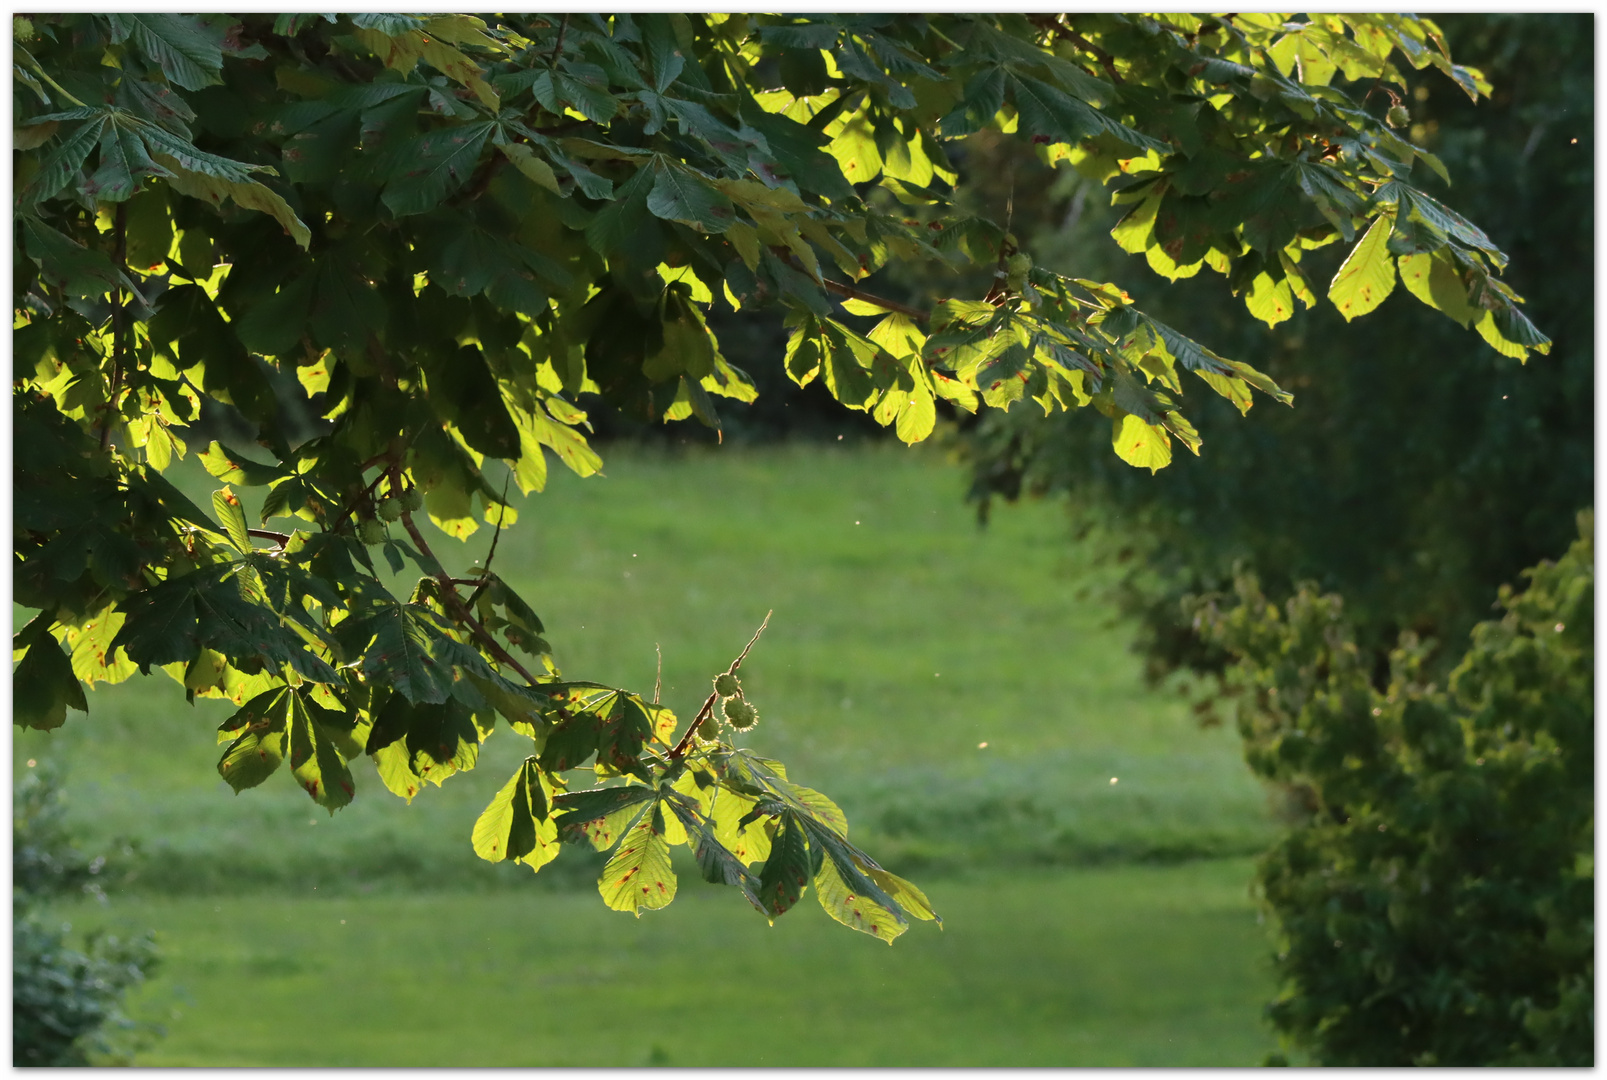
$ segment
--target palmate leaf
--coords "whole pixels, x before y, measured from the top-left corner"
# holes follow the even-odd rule
[[[748,871],[741,859],[719,842],[710,823],[679,798],[669,797],[666,803],[687,834],[687,841],[693,848],[703,879],[711,884],[734,885],[757,910],[764,911],[757,894],[758,879]]]
[[[129,41],[158,64],[169,81],[187,90],[198,90],[221,82],[222,52],[192,21],[193,16],[158,13],[116,13],[106,16],[111,24],[113,42]]]
[[[652,788],[632,785],[560,794],[554,801],[561,814],[558,820],[559,835],[565,842],[586,842],[599,851],[608,851],[656,796]]]
[[[48,630],[55,616],[50,612],[40,612],[14,639],[14,652],[20,647],[28,650],[14,670],[12,678],[12,700],[14,721],[21,726],[47,730],[62,726],[68,707],[87,713],[88,708],[83,689],[75,674],[72,662]]]
[[[110,606],[76,627],[66,627],[64,643],[70,651],[73,674],[79,679],[93,687],[96,680],[115,684],[124,681],[138,670],[136,665],[118,652],[111,644],[124,621],[123,614]]]
[[[360,669],[365,679],[392,687],[410,702],[443,703],[450,696],[453,679],[451,667],[438,658],[446,630],[438,615],[422,604],[394,602],[383,606],[373,615],[341,624],[336,633],[349,655],[362,656]]]
[[[468,706],[454,698],[441,703],[413,703],[400,693],[392,694],[376,714],[366,741],[365,752],[374,757],[383,781],[392,792],[410,801],[426,780],[438,785],[454,773],[474,769],[482,741],[489,732],[479,724]]]
[[[237,562],[211,565],[129,596],[120,606],[127,619],[114,640],[144,672],[151,665],[190,661],[202,647],[213,648],[238,665],[266,665],[273,669],[286,663],[304,677],[325,683],[338,680],[332,666],[307,650],[301,638],[283,625],[277,614],[259,597],[250,596],[254,575]]]
[[[483,859],[494,862],[510,860],[529,866],[534,872],[557,856],[558,851],[557,828],[552,816],[553,794],[552,783],[534,758],[527,758],[491,802],[476,822],[472,839],[475,852]]]
[[[483,147],[497,125],[493,121],[450,126],[420,137],[402,163],[403,172],[391,179],[380,198],[397,218],[424,213],[438,206],[446,196],[464,183],[474,170]]]
[[[294,693],[289,687],[281,686],[263,692],[250,699],[220,727],[220,738],[238,732],[218,763],[218,772],[237,793],[260,784],[279,768],[285,755],[289,712],[294,706]]]
[[[677,887],[677,879],[670,862],[670,846],[664,835],[662,809],[657,806],[627,833],[618,850],[605,866],[597,886],[605,904],[614,910],[629,911],[639,917],[641,911],[661,909],[673,901]]]
[[[332,813],[350,802],[355,794],[354,781],[343,758],[336,748],[332,733],[338,730],[339,715],[318,705],[301,689],[290,693],[291,707],[287,716],[287,747],[293,776],[316,802]]]
[[[1013,75],[1008,79],[1015,104],[1020,113],[1022,129],[1032,134],[1049,136],[1060,142],[1077,143],[1092,136],[1107,134],[1136,149],[1170,153],[1170,146],[1125,125],[1055,87],[1029,76]]]
[[[884,903],[875,898],[883,893],[869,879],[855,869],[855,877],[871,886],[868,890],[850,883],[837,860],[829,851],[813,879],[817,897],[823,909],[835,920],[851,928],[890,943],[906,930],[908,924],[898,913],[897,905],[888,900]]]
[[[41,278],[73,297],[91,297],[100,296],[128,282],[104,254],[84,247],[36,218],[22,217],[24,249],[39,265]]]
[[[734,219],[734,211],[730,200],[695,172],[673,165],[661,165],[646,201],[647,208],[657,217],[684,222],[703,233],[722,233]]]
[[[123,202],[133,195],[136,185],[150,176],[171,177],[172,173],[152,160],[135,127],[117,122],[114,115],[106,125],[100,143],[99,168],[79,189],[86,195],[104,202]]]
[[[243,208],[263,212],[274,218],[301,248],[308,248],[311,238],[310,231],[281,196],[261,183],[251,179],[239,180],[227,176],[186,168],[178,158],[158,151],[154,158],[169,170],[168,183],[178,193],[205,201],[217,208],[229,199]]]
[[[106,121],[106,112],[99,110],[81,110],[88,113],[87,121],[73,128],[70,133],[41,164],[38,172],[24,190],[24,196],[36,202],[46,200],[57,194],[78,172],[99,140]]]

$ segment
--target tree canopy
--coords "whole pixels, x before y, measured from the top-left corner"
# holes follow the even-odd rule
[[[432,551],[423,519],[455,539],[515,524],[508,490],[540,491],[552,458],[584,476],[602,464],[586,438],[588,399],[641,417],[720,424],[716,398],[752,399],[753,381],[724,355],[705,318],[710,304],[786,309],[785,370],[916,443],[931,433],[939,399],[970,411],[1031,400],[1046,412],[1092,406],[1110,420],[1115,454],[1153,472],[1200,437],[1181,409],[1186,371],[1245,413],[1257,393],[1288,403],[1275,381],[1138,309],[1119,285],[1045,271],[1002,222],[960,210],[945,144],[991,128],[1106,185],[1125,212],[1114,238],[1171,280],[1211,268],[1269,325],[1318,300],[1307,253],[1336,242],[1350,249],[1325,293],[1347,320],[1373,310],[1399,282],[1508,356],[1549,348],[1499,275],[1507,259],[1478,227],[1411,182],[1413,165],[1444,166],[1405,136],[1407,72],[1437,68],[1473,100],[1489,90],[1480,72],[1454,64],[1433,22],[1403,15],[1232,16],[262,15],[78,14],[15,19],[15,598],[41,613],[14,638],[16,720],[47,729],[88,704],[82,686],[163,668],[194,695],[232,699],[219,772],[239,790],[281,769],[332,812],[354,797],[353,759],[369,754],[384,785],[404,798],[474,764],[480,743],[503,723],[534,746],[478,822],[472,842],[483,858],[543,866],[563,839],[616,850],[598,885],[609,906],[640,912],[674,897],[669,844],[687,842],[707,879],[733,885],[772,919],[794,905],[808,885],[837,920],[887,940],[933,913],[922,894],[852,844],[837,806],[736,741],[759,721],[732,664],[684,726],[657,698],[559,674],[534,609],[492,569],[496,535],[473,577],[452,578]],[[922,310],[878,297],[865,280],[895,261],[991,268],[991,288]],[[203,510],[162,475],[191,452],[222,485]],[[185,441],[202,408],[234,417],[254,433],[242,446]],[[260,522],[248,523],[235,488],[265,488]]]

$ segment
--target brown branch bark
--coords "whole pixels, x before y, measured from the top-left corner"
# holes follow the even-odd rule
[[[849,299],[856,299],[923,322],[929,318],[930,314],[905,304],[869,293],[852,286],[822,277],[822,284],[828,291]]]
[[[671,751],[669,757],[673,761],[684,757],[700,724],[712,714],[712,709],[719,696],[718,691],[712,691],[682,737]],[[767,626],[773,610],[767,613],[760,626],[739,655],[727,669],[726,674],[734,674]]]
[[[436,565],[438,572],[433,575],[442,591],[442,597],[454,619],[468,626],[473,634],[492,654],[495,658],[519,674],[533,688],[539,683],[490,633],[471,613],[455,590],[454,581],[444,570],[415,523],[411,511],[404,511],[401,518],[404,527],[420,551]],[[399,492],[401,485],[398,465],[393,460],[385,475],[391,476],[393,485]]]
[[[1068,28],[1061,28],[1066,38],[1079,48],[1094,55],[1099,61],[1113,83],[1120,85],[1124,82],[1115,69],[1112,55],[1094,45],[1081,35]]]

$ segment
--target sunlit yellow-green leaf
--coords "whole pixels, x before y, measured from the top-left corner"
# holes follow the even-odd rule
[[[1373,310],[1387,298],[1395,283],[1395,263],[1388,250],[1387,244],[1393,225],[1393,214],[1382,214],[1377,219],[1343,262],[1330,285],[1328,297],[1348,321]]]

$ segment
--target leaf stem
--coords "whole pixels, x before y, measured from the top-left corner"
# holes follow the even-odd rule
[[[87,107],[85,103],[70,93],[48,74],[38,60],[25,48],[20,45],[14,45],[17,54],[24,58],[29,66],[60,94],[74,105],[81,107]]]
[[[522,676],[531,687],[537,686],[538,682],[489,632],[470,612],[456,591],[453,580],[444,570],[413,520],[412,512],[404,509],[401,519],[406,530],[420,551],[437,566],[437,572],[433,575],[442,590],[442,597],[456,620],[468,626],[476,638],[500,661]],[[399,490],[401,486],[399,466],[393,458],[384,474],[391,476],[393,485]]]

